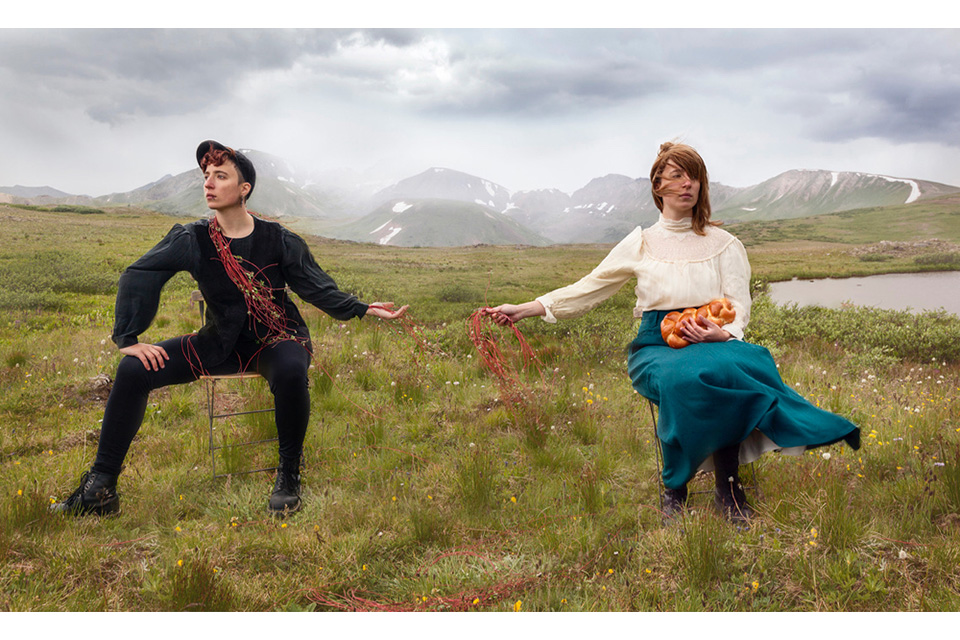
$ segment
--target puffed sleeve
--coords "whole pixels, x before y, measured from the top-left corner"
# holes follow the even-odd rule
[[[287,283],[294,292],[304,300],[339,320],[346,320],[356,317],[362,317],[366,314],[368,306],[356,297],[340,290],[333,279],[318,266],[304,240],[299,236],[283,228],[283,257],[281,268]]]
[[[745,328],[749,321],[752,301],[749,286],[751,274],[751,269],[745,248],[739,239],[734,238],[720,255],[719,262],[723,295],[730,300],[736,312],[736,317],[733,322],[723,327],[736,339],[742,340]]]
[[[642,241],[642,229],[638,227],[616,245],[598,266],[590,273],[575,283],[555,290],[537,298],[546,310],[545,321],[554,323],[559,319],[575,318],[591,310],[616,293],[630,279],[636,277],[635,268],[639,260]]]
[[[193,234],[184,225],[176,224],[162,240],[143,256],[127,268],[120,276],[115,309],[115,322],[112,339],[120,349],[138,343],[138,336],[150,326],[158,309],[161,290],[166,282],[180,271],[196,272],[199,258],[199,249]]]

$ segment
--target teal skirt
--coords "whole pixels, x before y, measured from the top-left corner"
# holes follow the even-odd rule
[[[809,449],[845,440],[854,450],[860,447],[860,429],[847,419],[814,406],[783,382],[771,354],[763,347],[737,340],[715,343],[692,344],[682,349],[673,349],[666,345],[660,334],[660,322],[669,311],[644,312],[637,338],[631,343],[628,369],[635,391],[659,406],[657,430],[663,454],[663,483],[668,488],[680,488],[692,478],[699,466],[717,450],[742,442],[755,430],[759,430],[779,448],[803,447]]]

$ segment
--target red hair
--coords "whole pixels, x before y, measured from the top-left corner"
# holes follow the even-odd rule
[[[710,221],[711,207],[709,196],[709,181],[706,166],[700,155],[691,147],[685,144],[666,142],[661,145],[658,155],[650,171],[651,190],[655,204],[659,210],[663,212],[663,200],[660,192],[662,175],[668,162],[672,162],[686,172],[690,178],[699,182],[700,186],[697,204],[693,207],[692,226],[697,234],[704,235],[704,230],[707,224],[717,226],[722,223]]]
[[[208,166],[221,166],[224,162],[229,160],[237,170],[241,180],[244,181],[243,176],[236,161],[236,157],[233,151],[229,148],[223,149],[215,149],[211,143],[211,147],[202,158],[199,165],[204,172]]]

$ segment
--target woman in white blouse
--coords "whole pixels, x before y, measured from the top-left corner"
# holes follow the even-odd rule
[[[664,516],[669,520],[681,512],[687,497],[686,483],[699,469],[716,471],[716,505],[731,520],[744,520],[753,515],[739,482],[738,467],[773,449],[793,454],[842,440],[859,449],[859,429],[845,418],[816,408],[783,383],[767,349],[741,341],[750,316],[750,267],[744,247],[738,239],[711,222],[708,175],[702,159],[694,149],[684,144],[664,143],[650,172],[653,200],[662,213],[658,222],[646,229],[637,228],[621,241],[592,272],[577,282],[520,305],[504,304],[489,310],[495,321],[501,325],[540,315],[548,322],[581,316],[617,292],[627,281],[635,279],[637,301],[633,316],[642,319],[638,335],[631,345],[629,372],[635,390],[659,406],[658,434],[663,452]],[[660,334],[660,322],[669,311],[698,307],[718,298],[728,298],[737,317],[722,327],[704,318],[697,322],[683,321],[679,334],[691,345],[677,350],[667,346]]]

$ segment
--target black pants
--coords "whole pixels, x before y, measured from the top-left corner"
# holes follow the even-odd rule
[[[198,380],[199,371],[191,365],[186,355],[191,350],[186,341],[194,340],[196,336],[184,336],[159,343],[169,355],[164,368],[154,371],[147,369],[137,357],[126,356],[119,364],[115,381],[106,405],[94,470],[111,474],[119,474],[126,454],[143,421],[150,391],[163,387]],[[295,464],[299,461],[309,418],[310,404],[307,373],[312,355],[305,346],[293,340],[286,340],[267,347],[250,342],[238,342],[233,355],[218,366],[206,368],[205,373],[221,375],[253,370],[266,379],[275,399],[275,415],[281,463]]]

